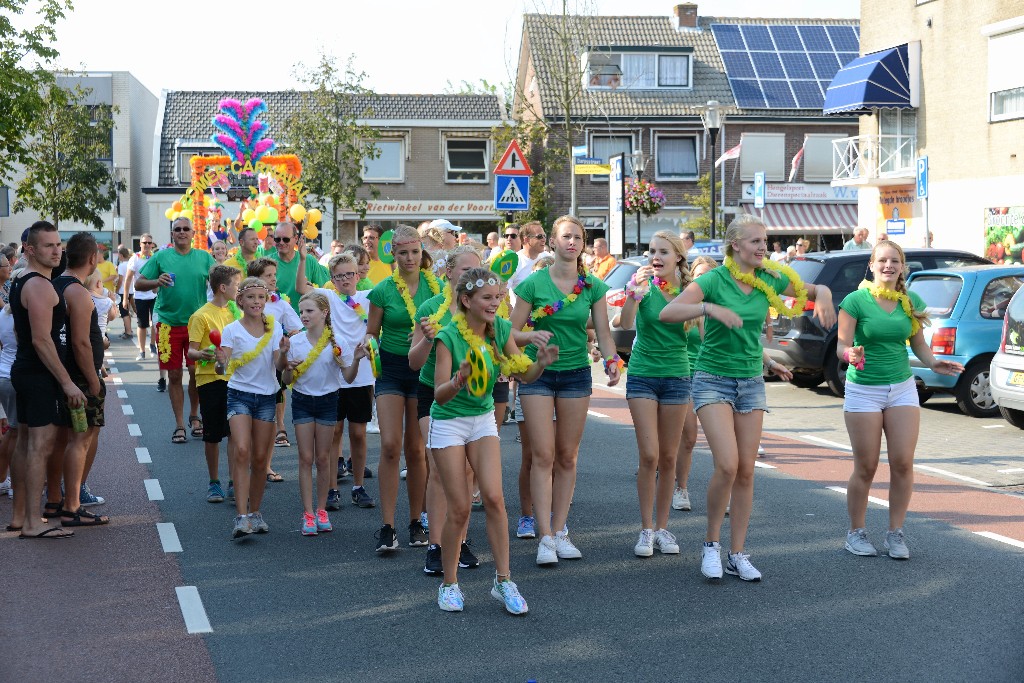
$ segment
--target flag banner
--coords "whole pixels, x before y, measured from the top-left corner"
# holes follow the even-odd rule
[[[723,153],[715,162],[715,166],[716,168],[727,160],[740,158],[742,140],[739,144]]]
[[[789,175],[788,182],[793,182],[796,175],[804,154],[804,146],[802,146],[794,156],[791,162],[791,170]]]

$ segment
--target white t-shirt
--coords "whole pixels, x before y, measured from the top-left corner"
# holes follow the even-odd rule
[[[341,369],[334,359],[333,347],[329,342],[313,362],[295,382],[293,388],[298,391],[309,396],[323,396],[337,390],[341,387],[342,379]],[[291,361],[304,361],[312,352],[315,343],[309,341],[307,333],[303,332],[290,338],[291,343],[287,358]],[[346,352],[342,346],[342,358],[346,364],[350,364],[352,360],[352,351]]]
[[[530,275],[533,271],[534,266],[539,259],[545,256],[551,256],[550,252],[546,250],[542,252],[535,258],[530,258],[525,249],[517,251],[518,261],[517,270],[508,283],[508,287],[511,306],[515,305],[517,298],[514,293],[514,289]]]
[[[289,334],[304,329],[301,321],[295,311],[288,302],[283,299],[279,299],[276,301],[267,300],[264,311],[268,315],[273,315],[277,323]]]
[[[770,260],[777,262],[785,262],[787,255],[785,251],[779,252],[775,252],[773,251],[770,256]]]
[[[346,358],[351,359],[356,346],[365,340],[367,325],[351,307],[343,301],[337,292],[320,288],[314,290],[326,296],[330,302],[332,327],[334,331],[337,344],[341,347]],[[342,388],[370,386],[375,382],[369,361],[364,358],[359,361],[359,367],[355,380],[350,384],[346,383],[342,376],[341,383]],[[364,311],[368,312],[370,305],[368,299],[369,291],[356,291],[353,299],[361,305]]]
[[[10,379],[11,375],[11,368],[16,356],[18,345],[14,327],[14,318],[10,311],[10,307],[6,306],[0,313],[0,344],[2,344],[2,349],[0,349],[0,378]]]
[[[118,289],[118,294],[124,295],[124,289],[125,279],[127,271],[129,261],[123,260],[118,263],[117,270],[118,275],[120,279],[120,285]]]
[[[109,318],[109,313],[114,302],[107,296],[102,296],[92,295],[93,302],[97,313],[98,323],[101,333],[105,334]],[[105,295],[109,291],[104,289]]]
[[[249,362],[235,370],[228,382],[228,387],[240,391],[263,395],[273,395],[280,389],[273,361],[273,353],[278,350],[283,334],[281,326],[274,324],[271,338],[260,354]],[[234,359],[240,359],[243,354],[255,349],[263,335],[254,337],[244,328],[240,320],[228,324],[222,332],[222,347],[230,348]]]
[[[127,270],[133,272],[133,283],[128,295],[134,295],[136,300],[151,300],[156,299],[158,293],[156,289],[145,291],[136,291],[134,284],[139,278],[139,273],[151,257],[144,257],[139,253],[135,253],[129,260],[127,266]]]

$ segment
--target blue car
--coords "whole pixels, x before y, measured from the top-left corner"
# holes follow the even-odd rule
[[[932,325],[924,328],[924,336],[936,358],[958,362],[964,365],[965,371],[958,377],[938,374],[924,367],[908,347],[911,365],[922,403],[937,392],[953,394],[961,412],[974,417],[990,417],[999,414],[989,383],[991,361],[999,347],[1003,322],[1010,299],[1024,282],[1024,266],[1000,266],[990,265],[930,270],[913,273],[908,280],[908,289],[919,295],[925,301]]]

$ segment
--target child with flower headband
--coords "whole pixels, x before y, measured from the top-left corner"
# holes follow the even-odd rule
[[[865,523],[869,490],[880,459],[881,437],[885,433],[890,470],[889,501],[889,526],[883,542],[889,557],[909,560],[910,553],[904,539],[903,526],[913,489],[913,463],[920,423],[919,399],[906,348],[907,344],[924,365],[939,374],[956,375],[965,369],[960,363],[936,359],[923,336],[922,326],[929,324],[924,302],[915,292],[908,292],[905,282],[906,260],[902,248],[894,242],[880,239],[872,251],[869,264],[874,279],[845,297],[840,305],[836,355],[848,363],[844,404],[844,415],[853,450],[854,466],[848,485],[847,501],[850,524],[844,549],[856,555],[877,556],[877,550],[868,538]]]
[[[238,287],[237,303],[242,312],[242,318],[227,325],[222,334],[222,344],[216,351],[217,373],[232,375],[228,381],[227,414],[233,442],[233,451],[230,455],[232,474],[236,487],[236,513],[233,532],[234,539],[253,533],[266,533],[270,528],[263,519],[260,509],[266,483],[266,473],[273,437],[275,396],[280,387],[275,371],[279,355],[286,354],[289,348],[289,340],[272,316],[266,316],[263,311],[270,292],[265,282],[257,277],[248,277]]]
[[[731,493],[731,550],[725,571],[746,581],[760,581],[761,575],[743,552],[753,501],[753,474],[766,406],[760,335],[770,304],[783,315],[800,315],[807,300],[815,301],[814,315],[825,330],[835,323],[835,312],[829,288],[803,283],[793,269],[765,259],[767,242],[765,223],[753,215],[741,215],[731,222],[725,236],[726,265],[714,269],[695,280],[658,315],[661,322],[674,323],[705,317],[705,332],[692,384],[693,404],[710,444],[715,467],[708,489],[706,538],[702,548],[702,572],[708,579],[720,579],[723,574],[719,539]],[[785,377],[789,370],[769,360],[768,371]],[[796,303],[790,308],[779,298],[782,293],[796,297]]]
[[[555,564],[560,559],[579,559],[583,555],[568,537],[567,519],[576,479],[576,464],[592,390],[591,363],[587,347],[587,323],[592,319],[611,387],[618,383],[622,364],[611,338],[604,298],[608,286],[583,267],[584,231],[582,223],[575,216],[562,216],[555,221],[551,237],[555,261],[550,267],[534,272],[515,288],[516,301],[511,317],[512,329],[530,328],[551,333],[550,343],[561,349],[560,357],[533,384],[521,386],[519,393],[533,454],[531,486],[536,527],[541,536],[537,556],[538,565]],[[535,345],[529,345],[525,352],[533,358],[540,352]]]
[[[375,385],[381,441],[379,474],[380,482],[382,527],[377,534],[376,552],[388,552],[399,548],[394,526],[398,491],[400,457],[403,451],[408,472],[407,483],[410,516],[409,531],[409,545],[415,547],[428,546],[428,538],[420,520],[425,494],[427,472],[423,441],[416,424],[418,373],[410,368],[408,360],[417,307],[441,292],[441,286],[431,271],[431,258],[422,250],[419,233],[410,226],[401,225],[392,230],[392,253],[397,267],[394,272],[370,291],[367,336],[379,338],[381,374]]]
[[[546,367],[558,359],[558,348],[550,344],[537,349],[535,362],[519,353],[508,322],[495,316],[501,298],[501,285],[496,275],[483,268],[473,268],[461,275],[454,291],[459,311],[437,335],[434,383],[435,393],[430,413],[429,443],[447,502],[447,512],[442,533],[442,560],[444,580],[438,591],[438,605],[444,611],[461,611],[465,603],[457,579],[461,538],[470,513],[470,493],[466,484],[466,461],[472,466],[478,481],[486,512],[488,538],[495,561],[496,573],[490,595],[504,603],[506,610],[514,615],[528,612],[527,604],[510,578],[508,520],[503,496],[499,442],[491,393],[498,374],[512,374],[527,382],[535,380]],[[469,360],[473,355],[482,366],[474,370]]]
[[[279,355],[277,362],[284,383],[292,387],[292,415],[299,453],[299,485],[301,501],[304,509],[300,533],[307,535],[333,531],[326,507],[329,491],[336,479],[336,462],[331,461],[331,450],[338,413],[337,406],[342,376],[349,382],[355,380],[358,359],[363,356],[363,346],[347,351],[338,344],[332,329],[330,305],[326,296],[315,291],[303,295],[299,302],[300,319],[305,327],[305,333],[295,335],[290,341],[288,353]],[[317,473],[317,504],[314,515],[312,483],[312,468],[315,460]]]

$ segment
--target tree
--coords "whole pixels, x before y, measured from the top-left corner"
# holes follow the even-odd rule
[[[684,196],[684,201],[688,204],[701,208],[701,217],[691,218],[684,224],[683,229],[693,230],[699,236],[706,237],[710,236],[711,214],[711,196],[710,187],[711,183],[710,172],[701,176],[698,180],[699,194],[688,194]],[[719,206],[717,213],[717,224],[724,234],[724,216]],[[720,191],[722,185],[720,181],[715,183],[715,192]]]
[[[125,191],[124,181],[114,181],[108,159],[112,159],[113,114],[118,112],[116,107],[85,105],[85,101],[91,91],[77,86],[72,90],[52,84],[42,92],[42,108],[29,123],[23,156],[24,176],[16,185],[17,199],[13,207],[15,213],[30,207],[58,227],[61,220],[73,220],[101,228],[104,224],[104,213],[111,209],[119,191]]]
[[[319,199],[330,199],[332,212],[331,237],[336,235],[339,209],[348,209],[365,218],[368,200],[357,196],[363,184],[364,159],[375,159],[381,154],[373,142],[381,137],[378,130],[358,123],[358,119],[372,118],[373,91],[363,86],[366,74],[355,70],[352,56],[340,70],[333,56],[321,52],[320,63],[314,69],[298,64],[295,70],[296,78],[311,89],[300,93],[301,103],[298,110],[287,116],[283,123],[284,142],[300,157],[303,165],[303,184]],[[379,190],[369,185],[369,194],[373,199],[379,197]]]
[[[64,12],[73,8],[69,0],[41,0],[33,11],[38,14],[38,25],[20,29],[15,28],[15,17],[23,14],[30,0],[0,0],[0,113],[0,180],[10,177],[15,163],[24,161],[27,150],[25,132],[44,109],[43,90],[53,81],[52,74],[45,69],[59,54],[51,45],[56,39],[55,23],[64,18]]]

